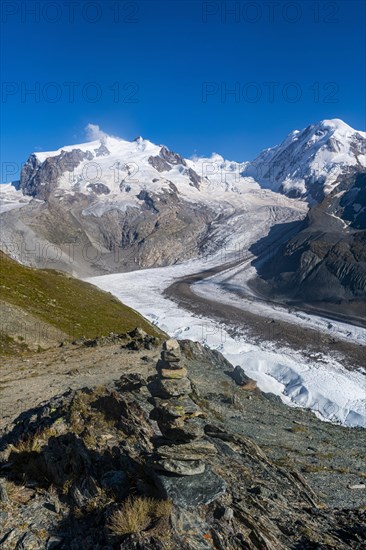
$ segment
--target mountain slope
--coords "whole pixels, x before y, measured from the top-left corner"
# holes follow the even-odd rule
[[[357,131],[338,119],[324,120],[316,124],[311,125],[301,131],[296,130],[290,133],[281,144],[263,151],[246,169],[245,173],[252,176],[264,186],[291,196],[306,196],[313,201],[319,202],[339,183],[340,179],[349,174],[364,170],[366,166],[366,133]]]
[[[158,336],[162,333],[139,314],[119,301],[110,294],[102,291],[92,285],[73,278],[63,273],[51,270],[40,270],[22,266],[0,251],[0,280],[1,294],[0,307],[3,323],[1,329],[1,344],[0,348],[3,353],[16,352],[27,348],[48,347],[66,339],[76,339],[83,336],[90,338],[107,335],[111,332],[122,333],[133,329],[138,326],[143,328],[149,335]]]
[[[360,322],[365,322],[366,278],[366,173],[361,173],[342,179],[338,186],[319,204],[310,209],[302,230],[281,248],[279,252],[266,263],[258,267],[259,274],[269,285],[265,292],[269,295],[284,298],[296,303],[310,305],[337,315],[342,314],[356,319]]]

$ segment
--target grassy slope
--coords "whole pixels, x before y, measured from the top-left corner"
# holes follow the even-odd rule
[[[0,251],[0,295],[2,300],[11,304],[19,306],[25,311],[64,332],[74,339],[83,336],[90,338],[105,335],[111,332],[122,333],[130,330],[138,326],[145,330],[149,335],[159,336],[163,334],[139,314],[119,301],[110,294],[102,291],[94,286],[71,277],[63,273],[52,270],[43,270],[26,267],[14,261]]]

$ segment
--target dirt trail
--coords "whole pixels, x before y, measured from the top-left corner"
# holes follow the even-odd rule
[[[10,423],[21,413],[56,395],[72,389],[102,385],[118,379],[121,375],[130,372],[153,373],[155,365],[159,355],[159,350],[144,350],[131,352],[127,350],[122,350],[120,344],[92,348],[80,347],[70,344],[63,347],[21,357],[12,357],[2,361],[0,368],[0,430]]]

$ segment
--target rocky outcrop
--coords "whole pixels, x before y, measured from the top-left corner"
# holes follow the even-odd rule
[[[171,170],[172,166],[165,160],[159,156],[150,156],[148,160],[149,164],[159,172],[162,172]]]
[[[189,168],[188,171],[188,175],[191,183],[190,184],[197,189],[201,188],[200,187],[200,183],[202,182],[202,178],[191,168]]]
[[[67,171],[71,174],[78,165],[85,160],[91,161],[94,158],[92,153],[89,151],[84,152],[79,149],[74,149],[69,152],[62,150],[60,154],[56,156],[50,156],[42,163],[37,159],[36,155],[32,154],[22,169],[20,179],[20,188],[24,193],[39,199],[45,199],[57,188],[59,180]]]
[[[97,149],[94,149],[94,150],[96,157],[105,156],[111,155],[110,154],[110,152],[106,146],[102,141],[100,145]]]
[[[186,163],[182,156],[168,149],[167,147],[163,146],[160,151],[159,155],[167,162],[171,165],[181,165],[186,166]]]
[[[91,190],[97,195],[106,195],[110,194],[110,189],[105,184],[101,183],[89,183],[87,186],[87,188]]]

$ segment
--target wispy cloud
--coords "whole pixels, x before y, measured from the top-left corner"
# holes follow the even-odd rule
[[[101,130],[100,126],[96,124],[92,124],[90,123],[85,127],[86,135],[87,139],[91,141],[98,140],[98,139],[103,141],[104,140],[108,137],[108,134]]]

